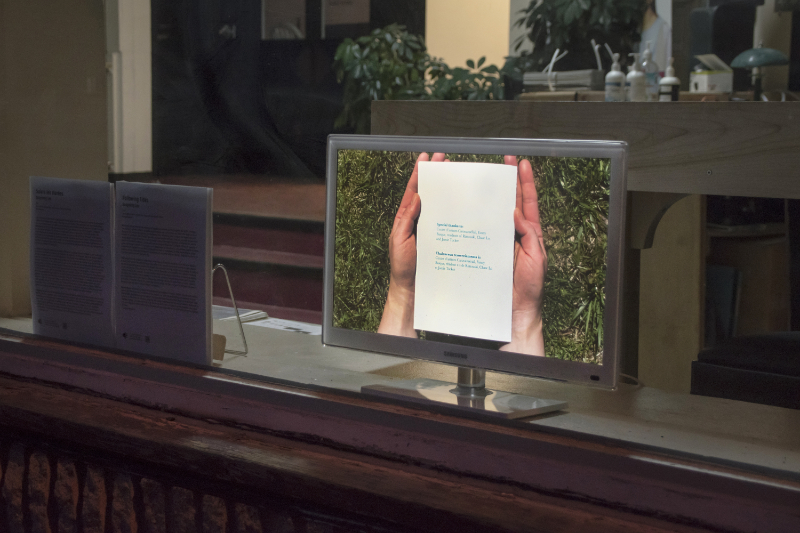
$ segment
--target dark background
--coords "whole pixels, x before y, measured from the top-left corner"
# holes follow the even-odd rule
[[[152,0],[153,152],[153,175],[251,173],[316,180],[324,177],[326,138],[342,108],[342,92],[332,67],[335,50],[345,37],[355,38],[391,23],[404,24],[410,32],[425,36],[425,0],[370,0],[370,25],[351,25],[329,28],[327,39],[321,39],[321,0],[306,0],[307,40],[261,40],[261,0]],[[227,38],[218,33],[224,25],[236,26],[236,38]]]

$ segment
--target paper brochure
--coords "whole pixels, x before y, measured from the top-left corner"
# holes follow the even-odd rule
[[[31,292],[34,333],[104,347],[121,349],[209,365],[211,361],[211,232],[212,190],[206,188],[120,182],[115,184],[77,180],[31,177]]]
[[[513,214],[516,200],[517,168],[510,165],[464,162],[419,162],[418,189],[422,206],[417,228],[417,261],[415,290],[414,329],[505,342],[511,342],[511,330],[514,234]]]
[[[125,182],[116,184],[116,282],[117,320],[116,343],[119,348],[199,363],[210,363],[211,329],[211,300],[210,287],[211,265],[211,190],[207,188]]]
[[[107,347],[114,347],[112,291],[113,272],[112,259],[112,183],[37,177],[30,177],[31,213],[30,261],[31,298],[34,334],[42,335]]]

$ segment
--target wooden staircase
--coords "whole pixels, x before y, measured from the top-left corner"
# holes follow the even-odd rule
[[[261,176],[218,175],[159,177],[161,183],[210,187],[214,188],[213,262],[223,264],[228,272],[236,303],[240,308],[265,310],[272,317],[322,324],[322,316],[325,192],[325,184],[318,182],[300,182]],[[218,272],[213,279],[214,304],[232,305],[223,274]]]
[[[221,263],[226,266],[237,303],[240,308],[264,310],[271,316],[320,324],[322,319],[323,223],[304,220],[288,220],[266,217],[253,217],[214,213],[214,243],[213,250],[214,264]],[[230,305],[227,288],[222,275],[218,273],[213,284],[214,304]]]

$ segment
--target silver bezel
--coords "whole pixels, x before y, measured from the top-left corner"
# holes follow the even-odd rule
[[[546,379],[579,383],[606,388],[616,388],[621,346],[621,324],[626,206],[627,143],[616,141],[588,141],[519,139],[345,135],[330,135],[328,139],[324,288],[322,340],[325,344],[421,359],[460,366],[479,368]],[[596,365],[480,348],[457,346],[458,357],[444,355],[454,351],[453,345],[443,343],[333,327],[334,236],[336,207],[337,152],[342,149],[491,154],[514,154],[539,156],[607,158],[611,160],[606,286],[603,365]]]

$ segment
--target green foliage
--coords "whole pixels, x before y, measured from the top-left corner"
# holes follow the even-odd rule
[[[558,70],[595,68],[596,63],[590,40],[594,39],[599,44],[608,43],[615,52],[619,52],[623,63],[627,58],[627,54],[633,51],[640,38],[640,30],[646,4],[641,0],[532,0],[529,6],[521,11],[521,17],[515,25],[525,27],[527,37],[534,45],[532,53],[523,55],[516,62],[525,62],[523,70],[541,71],[550,61],[556,49],[570,52],[558,64]],[[523,42],[521,40],[516,45],[517,51]]]
[[[403,99],[470,100],[503,99],[502,72],[494,65],[484,65],[485,58],[467,61],[468,69],[451,67],[428,54],[422,37],[408,33],[403,26],[393,24],[384,28],[375,30],[369,35],[354,40],[347,38],[338,48],[333,62],[338,81],[344,85],[344,110],[335,123],[335,128],[352,127],[358,133],[369,133],[371,101]]]
[[[543,306],[545,344],[548,357],[599,363],[598,352],[602,347],[607,224],[609,189],[609,161],[602,159],[531,157],[539,198],[540,213],[549,262]],[[375,332],[379,324],[387,294],[390,269],[388,258],[388,240],[393,220],[414,165],[414,154],[400,152],[339,151],[337,190],[335,259],[334,326]],[[452,161],[474,161],[502,163],[504,157],[497,155],[447,154]]]
[[[469,69],[459,67],[451,68],[441,61],[432,59],[429,74],[431,81],[428,88],[429,93],[424,97],[435,100],[502,100],[504,96],[504,87],[502,81],[502,71],[494,65],[483,66],[485,62],[485,57],[481,57],[477,63],[470,59],[466,63]]]
[[[622,64],[640,39],[639,31],[645,6],[640,0],[533,0],[528,7],[520,11],[521,17],[515,25],[527,27],[527,38],[535,45],[532,52],[508,58],[503,66],[485,65],[485,57],[467,61],[467,68],[449,66],[441,60],[428,55],[423,37],[408,33],[403,25],[392,24],[354,40],[347,38],[337,49],[333,62],[338,82],[344,85],[343,111],[335,123],[335,128],[351,127],[358,133],[370,133],[370,107],[373,100],[417,99],[422,100],[502,100],[504,96],[504,75],[519,80],[525,71],[542,70],[550,61],[555,50],[570,51],[559,63],[559,70],[594,68],[596,63],[590,41],[593,37],[598,43],[607,43],[622,56]],[[517,49],[522,45],[521,39],[516,45]]]
[[[344,110],[335,123],[335,127],[351,126],[361,133],[369,133],[370,106],[371,100],[412,99],[421,97],[426,94],[425,74],[429,67],[431,59],[427,53],[422,37],[410,34],[401,26],[394,24],[382,29],[376,29],[370,35],[361,37],[354,41],[348,38],[338,47],[334,59],[334,65],[337,75],[337,80],[344,83]]]
[[[548,258],[548,269],[543,307],[545,345],[548,356],[571,360],[599,362],[596,355],[602,346],[603,337],[604,292],[606,272],[607,226],[609,191],[609,160],[603,159],[555,158],[537,157],[531,159],[537,186],[540,214]]]
[[[388,254],[388,240],[394,218],[415,163],[414,154],[407,152],[372,152],[342,149],[339,153],[338,164],[336,220],[336,237],[334,255],[334,326],[369,331],[377,331],[387,294],[390,269]]]

